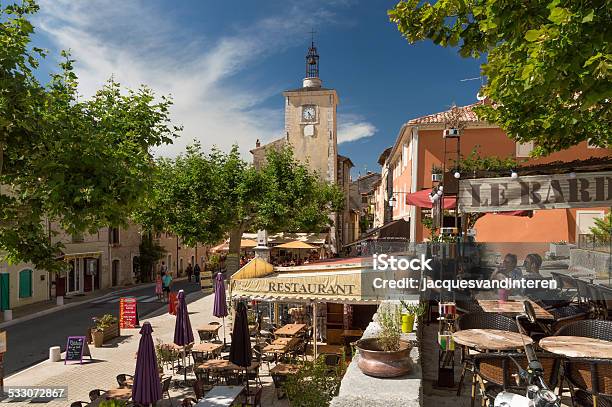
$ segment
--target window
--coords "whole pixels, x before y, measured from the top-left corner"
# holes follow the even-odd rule
[[[33,271],[29,269],[25,269],[19,272],[19,298],[27,298],[32,297],[32,275]]]
[[[407,166],[408,162],[409,150],[409,146],[406,144],[404,144],[402,150],[402,168],[404,168]]]
[[[120,242],[119,228],[109,228],[109,244],[114,245],[118,245]]]
[[[526,143],[521,143],[517,142],[516,145],[516,157],[529,157],[530,154],[534,148],[534,143],[535,142],[531,141]]]

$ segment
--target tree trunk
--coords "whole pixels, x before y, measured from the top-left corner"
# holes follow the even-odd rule
[[[241,240],[243,232],[243,225],[241,224],[230,231],[230,235],[229,248],[227,257],[226,261],[227,277],[231,277],[240,267],[240,258]]]

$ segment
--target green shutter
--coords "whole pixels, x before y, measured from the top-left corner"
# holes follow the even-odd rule
[[[27,298],[32,296],[32,270],[26,269],[19,272],[19,298]]]

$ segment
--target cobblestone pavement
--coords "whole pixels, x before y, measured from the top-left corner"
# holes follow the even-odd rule
[[[137,329],[123,329],[120,337],[100,348],[90,348],[94,361],[85,361],[83,365],[77,364],[64,364],[63,360],[59,362],[52,362],[46,361],[17,373],[5,379],[4,386],[34,386],[41,387],[60,386],[67,387],[68,400],[57,400],[42,404],[35,404],[51,407],[65,407],[78,400],[89,401],[88,393],[94,389],[101,389],[105,390],[117,387],[116,376],[121,373],[133,374],[135,367],[135,357],[140,337]],[[191,322],[194,329],[199,325],[212,321],[222,321],[212,316],[213,301],[214,295],[207,295],[188,304]],[[168,343],[172,342],[174,333],[175,317],[166,313],[146,320],[153,326],[153,338]],[[274,386],[265,366],[261,372],[264,389],[262,406],[285,407],[289,405],[286,400],[277,400]],[[193,397],[193,393],[189,390],[176,389],[172,388],[170,392],[174,405],[180,405],[180,401],[185,397]],[[5,405],[9,406],[32,406],[32,403],[15,401]],[[187,296],[189,301],[202,295],[195,293]],[[157,405],[162,407],[171,405],[167,399]],[[226,317],[226,332],[229,337],[230,326]],[[175,379],[181,377],[175,374]]]

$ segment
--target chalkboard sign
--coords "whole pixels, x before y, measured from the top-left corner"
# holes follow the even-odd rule
[[[65,364],[69,361],[78,361],[81,365],[83,362],[83,356],[89,356],[91,360],[91,354],[88,346],[87,341],[85,336],[69,336],[67,340],[65,360]]]
[[[120,300],[120,328],[133,328],[137,327],[139,323],[138,319],[137,304],[136,298],[132,297],[122,297]]]

